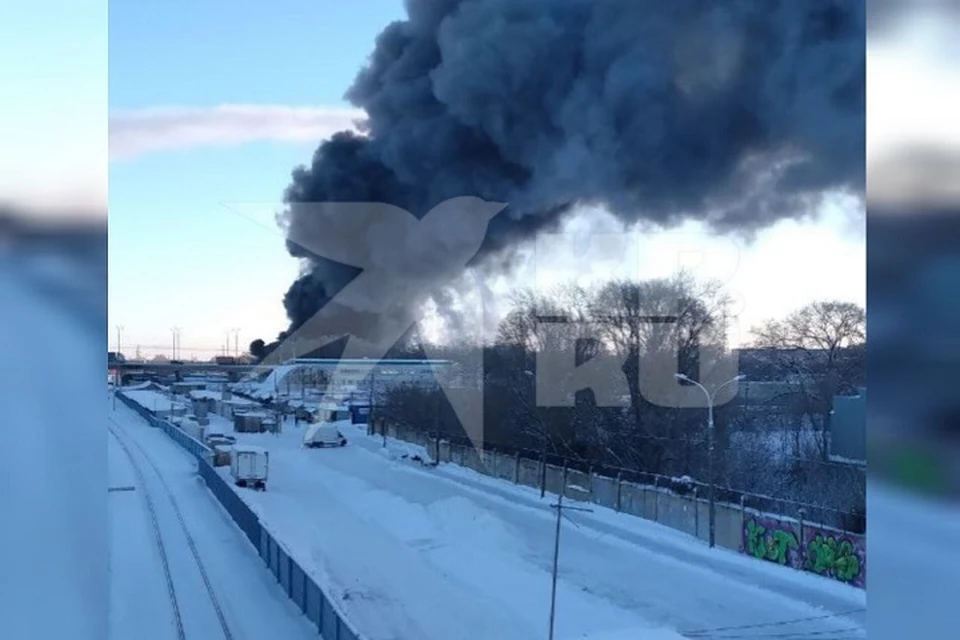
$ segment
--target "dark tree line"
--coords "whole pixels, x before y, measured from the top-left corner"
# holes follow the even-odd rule
[[[724,487],[852,511],[863,510],[864,482],[861,471],[829,462],[830,406],[835,395],[854,394],[865,382],[865,316],[862,308],[846,302],[814,302],[779,320],[771,320],[754,329],[754,345],[732,352],[726,345],[730,300],[721,286],[682,274],[669,278],[644,281],[612,281],[593,287],[563,286],[546,294],[528,290],[517,291],[493,341],[484,345],[430,345],[430,357],[462,362],[476,361],[476,349],[482,349],[482,371],[469,378],[475,386],[474,404],[460,399],[460,413],[482,411],[482,434],[464,432],[459,415],[443,393],[422,386],[393,388],[377,415],[406,427],[441,433],[447,438],[481,438],[488,446],[642,474],[707,480],[707,409],[670,401],[676,371],[704,383],[733,360],[747,379],[736,398],[715,407],[716,483]],[[583,389],[551,372],[550,387],[567,388],[571,406],[547,406],[536,394],[545,353],[564,354],[578,364],[601,358],[616,358],[621,364],[609,370],[613,379]],[[426,358],[414,328],[386,356],[392,358]],[[617,406],[609,406],[611,397],[596,397],[597,386],[622,391]],[[339,357],[342,341],[313,352],[310,357]],[[262,358],[273,346],[254,341],[250,353]]]
[[[482,383],[483,439],[489,446],[581,462],[598,467],[628,469],[640,473],[707,480],[707,410],[701,407],[687,408],[649,399],[648,390],[674,383],[670,371],[678,371],[696,380],[706,380],[711,368],[734,358],[752,386],[776,389],[752,401],[743,394],[715,408],[716,482],[726,487],[852,511],[862,511],[865,490],[862,471],[828,462],[829,407],[834,395],[855,394],[865,379],[864,311],[852,303],[814,302],[784,319],[755,328],[755,345],[735,352],[726,348],[728,298],[721,287],[682,274],[672,278],[638,282],[614,281],[590,289],[568,285],[546,295],[524,290],[513,295],[512,309],[501,323],[495,341],[484,346]],[[548,349],[569,353],[579,364],[602,355],[621,357],[622,407],[602,406],[590,389],[571,392],[572,407],[545,406],[537,400],[538,357]],[[437,391],[410,387],[394,389],[380,414],[406,427],[464,437],[452,406]],[[460,362],[474,346],[433,347],[430,354]],[[404,357],[424,357],[417,349],[408,347],[395,354]],[[566,330],[553,330],[558,320],[566,320]]]

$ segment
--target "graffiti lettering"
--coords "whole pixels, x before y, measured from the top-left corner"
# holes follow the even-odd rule
[[[747,538],[746,547],[748,552],[756,558],[772,561],[785,566],[790,559],[789,553],[799,547],[796,535],[792,532],[780,529],[768,531],[767,528],[753,520],[747,522]]]
[[[855,582],[861,573],[861,563],[852,543],[848,540],[839,540],[833,536],[818,534],[807,545],[807,552],[805,566],[807,570],[832,577],[844,582]]]
[[[742,534],[742,552],[755,558],[814,573],[859,587],[865,587],[865,554],[863,537],[839,532],[808,523],[801,529],[799,523],[758,515],[745,520]]]

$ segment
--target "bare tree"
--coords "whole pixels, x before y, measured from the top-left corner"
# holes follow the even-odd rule
[[[596,466],[616,466],[638,474],[689,475],[702,480],[707,466],[706,408],[686,409],[649,403],[640,392],[663,365],[702,380],[709,379],[718,354],[725,356],[728,300],[722,287],[681,273],[673,277],[646,281],[611,281],[592,288],[567,285],[545,293],[528,289],[515,292],[510,312],[500,325],[496,341],[485,346],[482,370],[473,380],[482,385],[483,441],[488,446],[534,451]],[[758,345],[773,347],[774,361],[759,368],[761,378],[790,380],[799,391],[785,395],[779,389],[762,396],[765,409],[751,412],[766,426],[780,422],[804,436],[812,420],[822,425],[834,390],[851,390],[863,381],[864,313],[843,303],[818,303],[756,330]],[[824,507],[843,508],[862,504],[862,494],[843,489],[837,482],[850,484],[837,465],[823,463],[816,454],[803,461],[786,449],[773,451],[769,440],[740,433],[746,414],[738,402],[715,407],[715,438],[722,455],[715,460],[716,479],[723,485],[790,499],[821,500]],[[625,407],[606,407],[587,391],[575,389],[572,380],[550,378],[555,390],[565,384],[572,406],[545,406],[537,398],[537,360],[548,350],[562,350],[575,356],[578,364],[599,354],[623,356],[624,368],[613,371],[627,395]],[[410,388],[391,393],[384,416],[410,428],[429,429],[436,422],[443,436],[468,435],[454,412],[442,407],[439,420],[430,391]],[[453,360],[479,346],[471,344],[442,349]],[[833,494],[816,488],[824,485],[837,486]],[[734,427],[742,438],[732,443]],[[825,439],[817,448],[825,453]]]
[[[795,422],[796,445],[802,449],[800,434],[808,424],[812,427],[819,455],[825,459],[829,453],[829,435],[833,396],[852,393],[864,381],[866,324],[865,309],[853,303],[838,301],[821,301],[811,303],[795,311],[782,320],[770,320],[753,330],[755,346],[770,349],[773,366],[785,380],[789,380],[796,390],[791,404]]]
[[[703,346],[724,344],[725,338],[724,318],[729,299],[717,283],[700,283],[688,274],[681,272],[670,278],[638,282],[628,281],[613,281],[602,287],[595,296],[592,313],[597,322],[603,326],[605,340],[615,352],[626,356],[624,369],[630,394],[630,403],[636,439],[644,452],[645,466],[649,471],[661,471],[668,458],[685,458],[689,465],[691,446],[684,446],[682,451],[667,452],[666,443],[682,441],[690,444],[690,426],[695,422],[706,423],[702,418],[678,410],[655,406],[646,401],[640,390],[645,379],[662,375],[661,367],[667,366],[673,372],[679,370],[696,376],[699,366],[698,357]],[[665,362],[676,358],[680,362]]]

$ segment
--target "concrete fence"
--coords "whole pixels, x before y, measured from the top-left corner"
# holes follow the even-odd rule
[[[522,456],[517,452],[505,453],[456,444],[422,431],[389,424],[385,427],[387,436],[422,446],[439,462],[459,465],[501,480],[538,489],[557,495],[565,487],[565,497],[596,504],[623,513],[651,520],[688,534],[705,542],[709,541],[709,505],[707,487],[696,485],[685,495],[658,484],[642,484],[615,477],[568,468]],[[765,513],[748,507],[742,498],[739,504],[715,502],[715,542],[717,546],[737,551],[758,559],[812,572],[863,588],[866,584],[866,536],[805,519],[818,510],[798,505],[794,515]]]

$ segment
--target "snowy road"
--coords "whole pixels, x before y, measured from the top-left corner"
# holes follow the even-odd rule
[[[350,619],[372,639],[467,639],[526,640],[544,635],[548,619],[554,516],[537,492],[505,483],[448,464],[430,470],[396,458],[396,450],[408,448],[400,442],[383,451],[379,439],[367,438],[362,429],[349,428],[350,445],[344,449],[301,450],[298,430],[290,424],[281,436],[240,434],[240,439],[271,450],[269,490],[265,493],[238,490],[302,565],[314,564],[314,579],[337,598]],[[667,627],[691,637],[772,637],[863,638],[866,600],[864,592],[817,576],[762,563],[725,550],[711,550],[679,533],[650,522],[595,507],[595,514],[572,514],[562,531],[557,621],[557,638],[583,638],[593,634]]]
[[[269,637],[316,639],[318,633],[286,597],[252,548],[196,474],[194,462],[160,431],[150,427],[132,411],[120,404],[109,412],[111,435],[108,441],[110,487],[135,489],[110,492],[111,551],[110,556],[111,582],[110,637],[167,640],[182,638],[189,640],[251,640]],[[156,517],[163,553],[153,525],[147,495]],[[169,568],[169,584],[164,567],[163,555]]]

